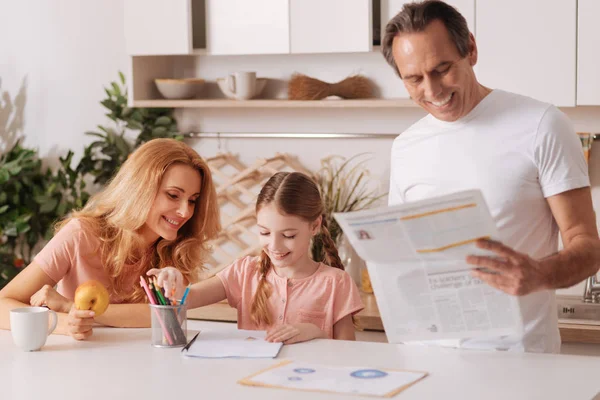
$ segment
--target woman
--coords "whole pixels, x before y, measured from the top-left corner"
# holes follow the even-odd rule
[[[206,251],[206,242],[216,237],[220,229],[218,203],[209,167],[196,152],[184,143],[171,139],[156,139],[142,145],[131,155],[107,187],[91,199],[84,208],[58,224],[56,234],[27,267],[0,291],[0,329],[9,329],[9,311],[14,308],[30,305],[44,305],[59,313],[59,322],[55,333],[69,335],[81,341],[91,335],[94,322],[109,326],[124,327],[150,327],[150,317],[144,293],[139,284],[139,277],[151,269],[171,265],[181,272],[187,281],[194,282]],[[90,279],[100,281],[109,291],[111,304],[103,315],[94,318],[94,313],[88,310],[77,310],[73,305],[74,292],[78,285]]]

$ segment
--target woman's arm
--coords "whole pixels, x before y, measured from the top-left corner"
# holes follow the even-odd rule
[[[150,312],[148,304],[141,303],[139,304],[110,304],[105,312],[101,316],[95,317],[95,321],[103,325],[114,327],[127,328],[145,328],[150,327]]]
[[[21,307],[25,307],[29,306],[31,297],[45,286],[48,285],[52,287],[56,284],[37,264],[32,263],[22,271],[5,286],[0,292],[0,329],[10,329],[10,310]],[[57,327],[54,333],[66,335],[70,334],[68,330],[68,311],[66,312],[58,312],[58,322]]]
[[[340,340],[350,340],[355,341],[355,328],[352,319],[352,315],[347,315],[336,323],[334,324],[333,331],[333,338]]]
[[[205,280],[199,282],[192,285],[186,298],[187,309],[191,309],[216,303],[227,298],[225,288],[221,281],[216,275]],[[169,288],[176,288],[177,293],[183,292],[184,288],[183,284],[184,279],[180,271],[173,267],[166,267],[159,269],[155,268],[148,271],[147,275],[156,277],[159,286],[164,287],[169,291]]]
[[[81,318],[85,319],[84,312],[74,313],[69,319],[69,312],[72,306],[72,301],[66,299],[65,305],[47,305],[57,313],[58,319],[57,329],[53,333],[73,336],[79,339],[87,338],[92,331],[87,327],[94,321],[104,325],[118,327],[150,327],[150,315],[147,304],[111,304],[103,315],[86,322],[80,320]],[[32,263],[20,273],[5,287],[0,292],[0,329],[10,329],[10,309],[30,306],[32,297],[41,296],[47,288],[49,293],[58,295],[52,288],[56,284],[37,264]],[[81,328],[73,325],[79,323],[85,327]],[[45,302],[38,301],[35,305],[41,305]]]

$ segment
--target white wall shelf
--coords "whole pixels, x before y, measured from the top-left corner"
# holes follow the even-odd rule
[[[247,100],[243,101],[223,99],[194,99],[190,100],[135,100],[132,105],[135,107],[158,108],[285,108],[289,109],[294,108],[348,108],[352,109],[363,108],[387,108],[410,107],[418,107],[409,99],[375,99],[317,100],[313,101],[291,100]]]

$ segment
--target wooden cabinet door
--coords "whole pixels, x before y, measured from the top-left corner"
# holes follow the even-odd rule
[[[576,88],[576,0],[546,0],[542,3],[538,0],[486,0],[477,2],[476,13],[476,37],[479,53],[477,76],[482,85],[522,94],[560,106],[575,106]]]
[[[191,4],[191,0],[124,0],[124,30],[126,45],[126,50],[129,55],[157,55],[188,54],[192,53]]]
[[[278,54],[284,54],[290,52],[289,13],[289,0],[206,0],[206,30],[207,52],[212,55]]]
[[[597,25],[600,14],[600,0],[578,0],[578,39],[577,62],[577,105],[600,105],[600,26]]]
[[[348,52],[366,52],[372,50],[372,0],[290,0],[290,37],[292,53],[325,53]]]

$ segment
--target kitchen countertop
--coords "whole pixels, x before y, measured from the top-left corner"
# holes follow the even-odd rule
[[[600,325],[577,324],[559,321],[559,327],[563,344],[566,343],[577,343],[600,344]],[[237,322],[237,311],[225,302],[199,308],[188,310],[188,318],[193,319],[216,321],[233,322]],[[384,330],[377,306],[376,300],[374,295],[361,292],[361,297],[366,307],[358,315],[360,323],[365,330],[383,332]]]
[[[0,330],[0,386],[3,399],[20,400],[43,399],[47,400],[164,399],[184,399],[189,398],[258,400],[303,399],[358,399],[353,395],[339,395],[242,386],[236,381],[285,360],[334,365],[426,371],[429,376],[394,397],[403,400],[456,398],[467,399],[591,399],[599,392],[597,373],[600,369],[600,358],[568,355],[478,351],[369,342],[320,339],[292,345],[284,345],[277,359],[194,359],[181,356],[180,350],[150,347],[150,329],[101,328],[95,328],[91,340],[78,342],[67,336],[51,335],[42,350],[37,352],[22,352],[13,344],[10,331]],[[193,330],[234,329],[236,324],[201,321],[188,321],[188,338],[194,334]]]

